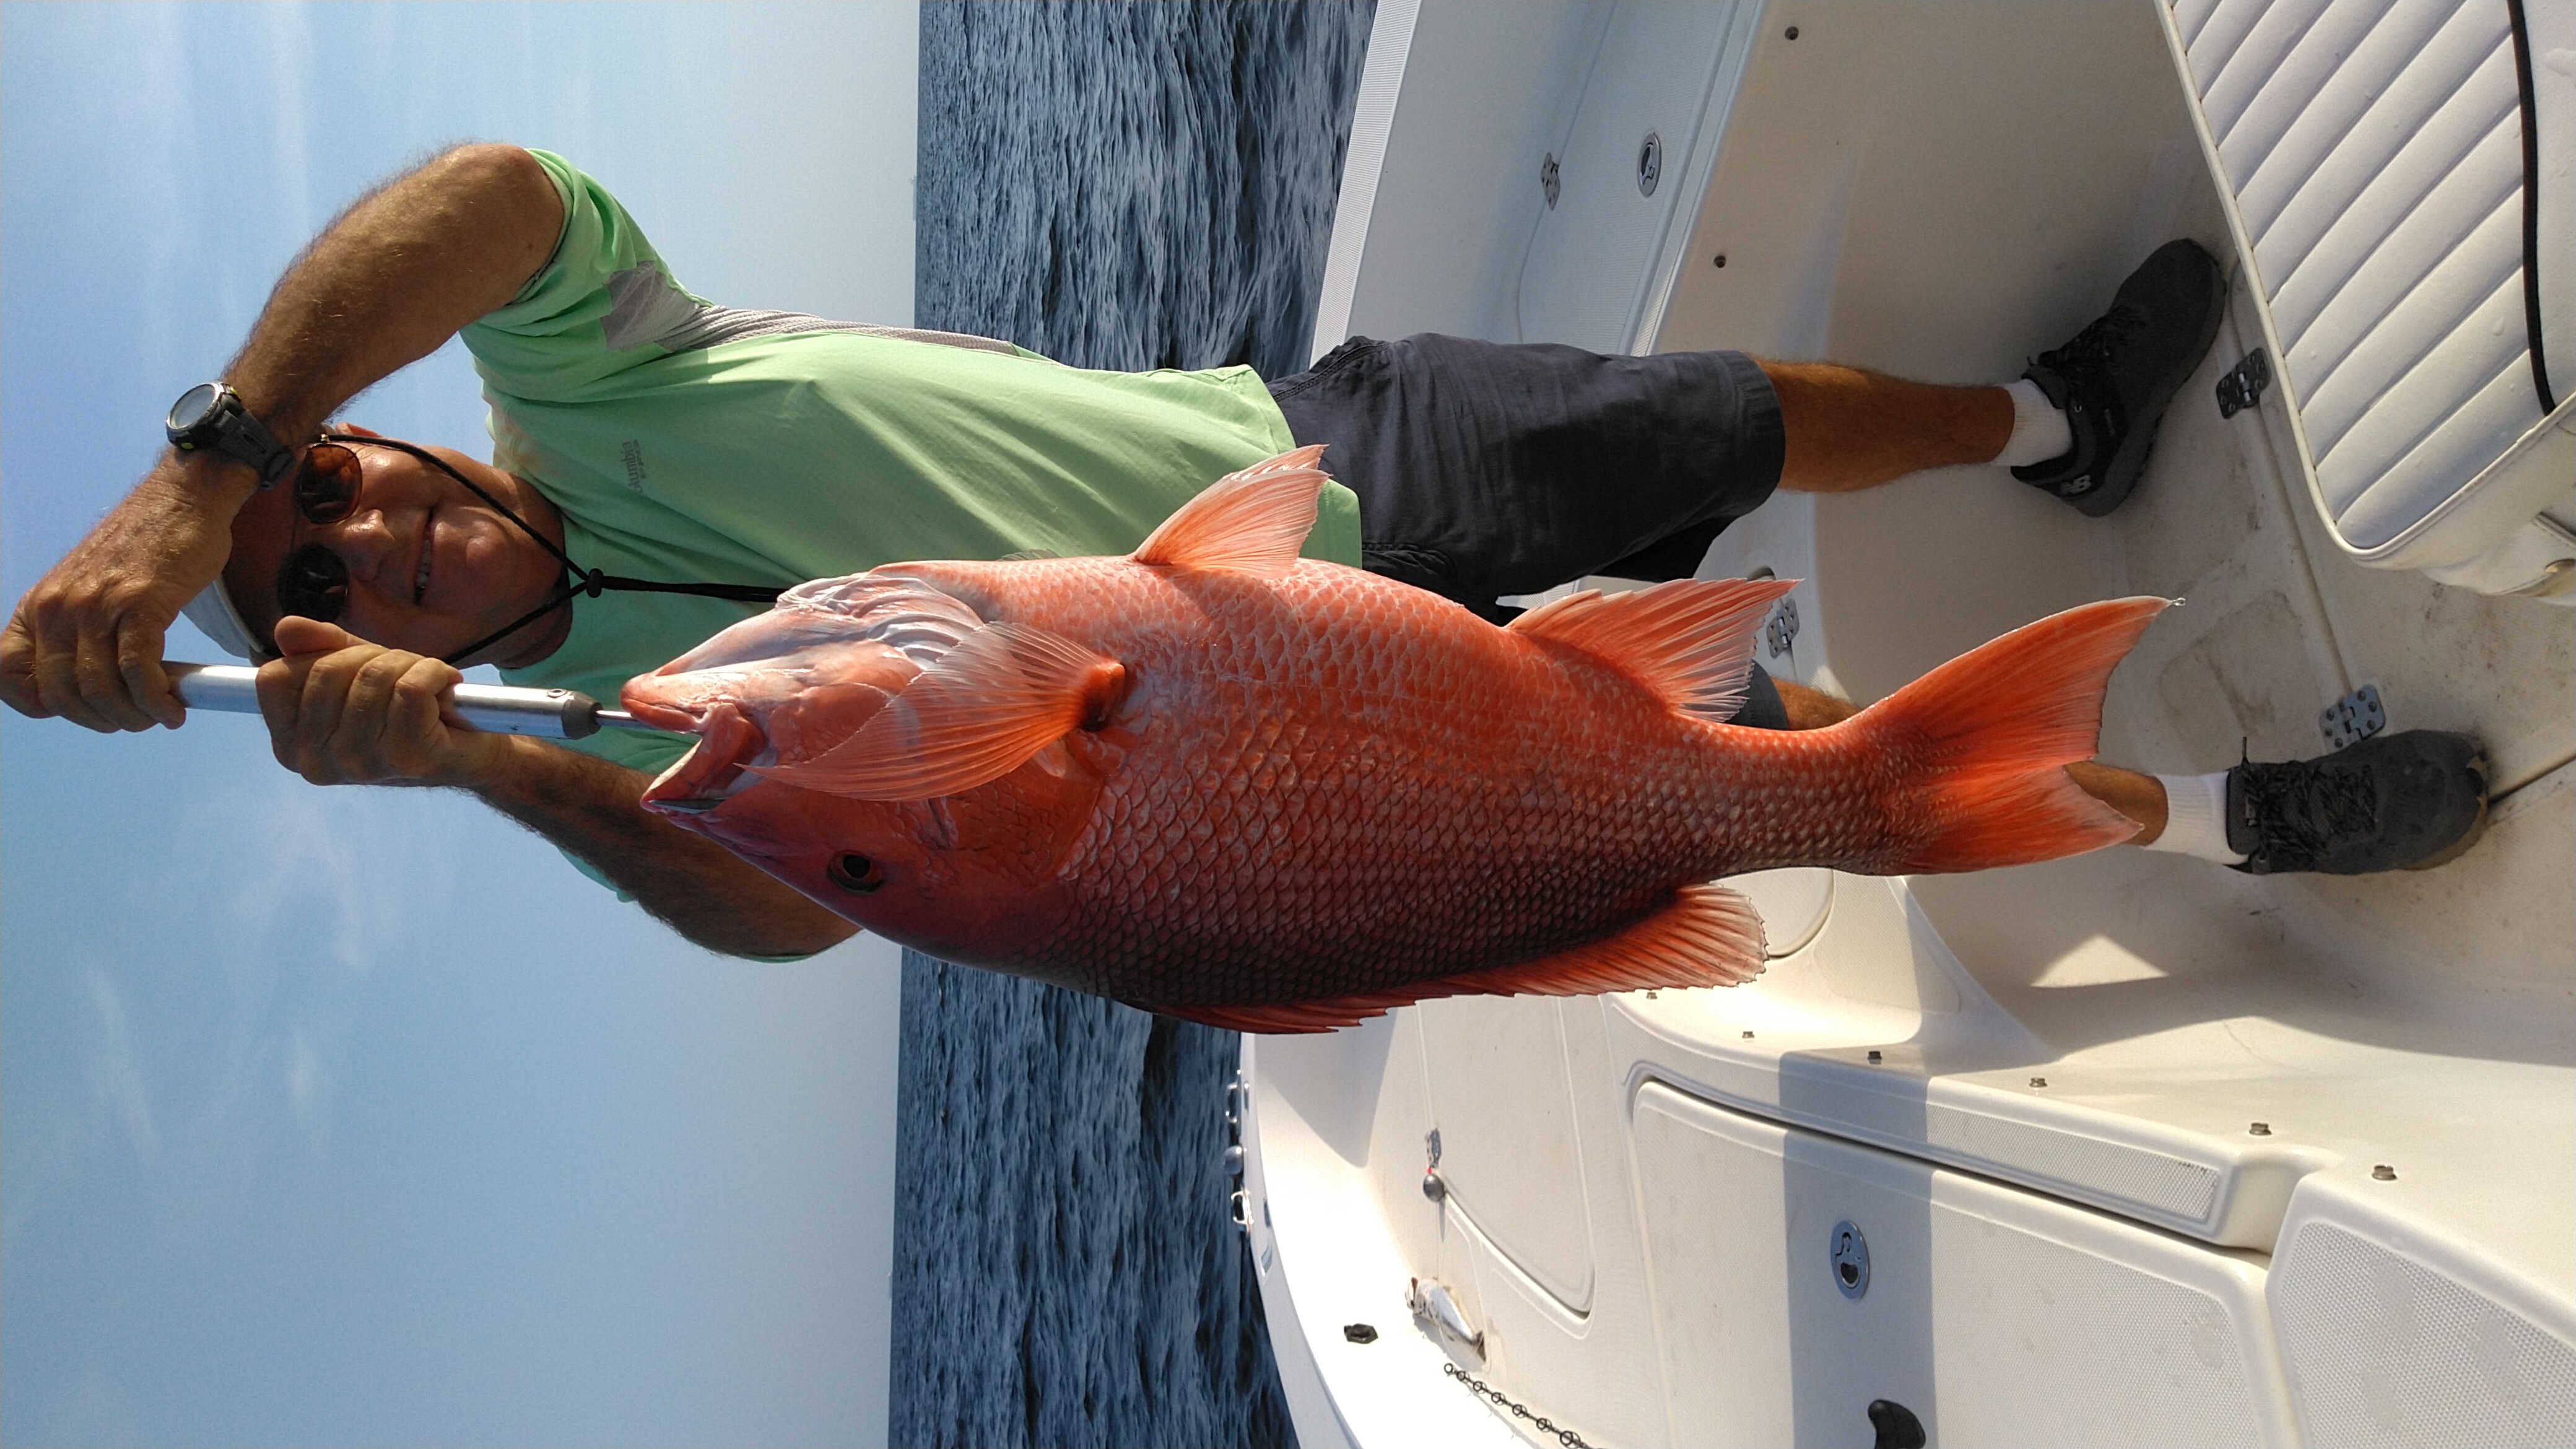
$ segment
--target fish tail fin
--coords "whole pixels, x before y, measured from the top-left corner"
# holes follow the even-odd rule
[[[1879,873],[1960,872],[2055,859],[2127,841],[2140,826],[2079,789],[2063,767],[2095,756],[2108,677],[2169,600],[2149,597],[2105,601],[2064,611],[2014,631],[1935,669],[1844,724],[1873,747],[1908,758],[1914,799],[1904,814],[1920,824],[1875,865]]]

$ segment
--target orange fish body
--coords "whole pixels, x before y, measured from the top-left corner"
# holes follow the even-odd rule
[[[2136,827],[2075,789],[2059,766],[2091,755],[2104,679],[2163,601],[2131,599],[2070,612],[1985,646],[1841,726],[1801,733],[1733,727],[1757,628],[1787,583],[1690,580],[1618,596],[1577,595],[1497,628],[1444,599],[1352,568],[1296,559],[1322,479],[1308,448],[1220,481],[1127,558],[901,564],[810,586],[624,691],[639,716],[700,733],[700,747],[649,790],[645,801],[866,927],[945,959],[999,968],[1216,1023],[1275,1031],[1324,1028],[1424,997],[1469,992],[1578,992],[1741,982],[1761,967],[1760,921],[1719,876],[1797,863],[1876,873],[1981,867],[2048,858],[2125,839]]]

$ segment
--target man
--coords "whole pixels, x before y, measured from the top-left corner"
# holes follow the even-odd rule
[[[559,157],[495,144],[455,149],[357,202],[287,271],[222,385],[192,390],[172,412],[173,453],[21,601],[0,642],[0,695],[19,711],[110,731],[179,724],[184,714],[159,663],[165,630],[182,609],[236,653],[267,657],[259,690],[278,759],[313,782],[445,785],[470,790],[710,949],[761,958],[810,954],[853,928],[737,859],[641,810],[639,792],[685,741],[604,733],[578,750],[457,727],[439,708],[462,663],[604,696],[800,581],[909,558],[1124,552],[1210,479],[1302,441],[1330,443],[1335,474],[1307,552],[1387,573],[1496,615],[1496,599],[1594,572],[1687,575],[1716,531],[1779,487],[1842,492],[1944,464],[1999,462],[2089,513],[2108,512],[2134,483],[2160,411],[2213,338],[2222,291],[2215,263],[2188,242],[2167,247],[2126,283],[2114,312],[2007,388],[1931,387],[1826,364],[1772,364],[1725,352],[1622,359],[1431,337],[1346,345],[1297,377],[1266,385],[1244,368],[1123,375],[1067,368],[1000,342],[713,307],[679,289],[615,199]],[[2138,842],[2264,869],[2387,869],[2465,849],[2484,808],[2473,740],[2407,735],[2308,764],[2163,779],[2097,765],[2073,767],[2079,784],[2142,824]],[[314,442],[344,401],[461,332],[487,385],[494,462],[343,429]],[[1741,723],[1813,728],[1849,714],[1841,700],[1783,684],[1759,688]]]

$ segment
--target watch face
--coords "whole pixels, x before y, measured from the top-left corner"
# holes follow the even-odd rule
[[[166,420],[166,429],[174,435],[191,432],[213,421],[220,395],[218,385],[209,383],[190,388],[172,405]]]

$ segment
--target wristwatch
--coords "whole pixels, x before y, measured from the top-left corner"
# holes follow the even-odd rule
[[[250,465],[258,475],[260,489],[267,490],[283,479],[295,462],[295,451],[281,444],[265,425],[249,411],[236,391],[221,382],[209,382],[189,389],[171,406],[164,425],[169,443],[182,454],[210,449]]]

